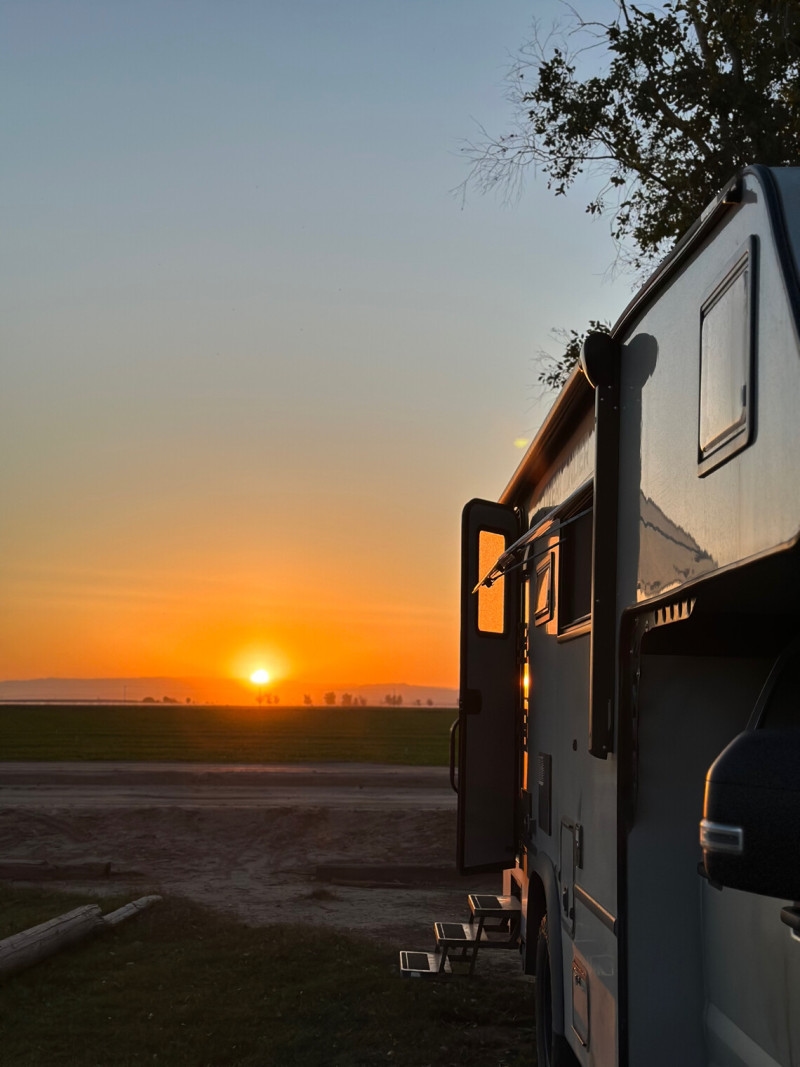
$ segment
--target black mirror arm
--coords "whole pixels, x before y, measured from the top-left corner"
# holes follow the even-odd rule
[[[796,904],[793,906],[788,906],[781,909],[781,921],[791,928],[794,936],[800,937],[800,905]]]
[[[704,864],[701,860],[697,865],[697,871],[698,875],[708,882],[709,885],[714,889],[720,891],[723,889],[723,885],[710,878],[705,868]]]

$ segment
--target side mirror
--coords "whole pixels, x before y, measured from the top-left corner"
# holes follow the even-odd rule
[[[738,735],[723,751],[711,766],[707,774],[703,818],[699,828],[706,873],[712,883],[757,894],[791,900],[800,900],[800,729],[750,729]]]

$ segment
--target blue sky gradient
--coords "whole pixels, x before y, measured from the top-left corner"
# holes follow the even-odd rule
[[[2,3],[0,94],[4,132],[1,263],[0,536],[0,677],[239,673],[265,663],[283,678],[456,684],[459,515],[467,498],[499,495],[549,404],[536,387],[538,349],[553,346],[549,330],[617,316],[630,294],[630,280],[603,277],[615,255],[606,224],[587,218],[582,191],[557,201],[533,175],[518,205],[470,192],[464,203],[453,192],[467,174],[461,146],[483,126],[499,134],[510,121],[503,80],[512,53],[529,35],[534,14],[545,27],[565,12],[557,2],[463,0],[243,2]],[[608,15],[614,4],[595,0],[581,10]]]

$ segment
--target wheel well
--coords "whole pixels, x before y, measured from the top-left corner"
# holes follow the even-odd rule
[[[539,927],[544,916],[549,914],[549,944],[551,979],[552,1017],[554,1034],[560,1035],[564,1033],[564,1001],[560,911],[557,879],[552,863],[546,855],[540,852],[532,858],[533,862],[529,875],[526,921],[525,974],[536,974],[536,949]]]
[[[525,973],[531,975],[535,974],[536,946],[541,920],[547,912],[547,905],[545,889],[542,879],[537,874],[532,874],[529,881],[526,914],[526,936],[524,966]]]

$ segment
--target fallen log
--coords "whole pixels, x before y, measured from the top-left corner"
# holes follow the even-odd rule
[[[138,899],[108,914],[103,917],[103,923],[107,926],[115,926],[149,907],[162,899],[160,895],[150,895]]]
[[[159,895],[150,895],[138,899],[104,916],[98,904],[86,905],[0,941],[0,978],[16,973],[90,936],[101,929],[115,926],[161,900]]]
[[[83,906],[0,941],[0,977],[14,973],[34,964],[91,935],[104,925],[100,907],[96,904]]]

